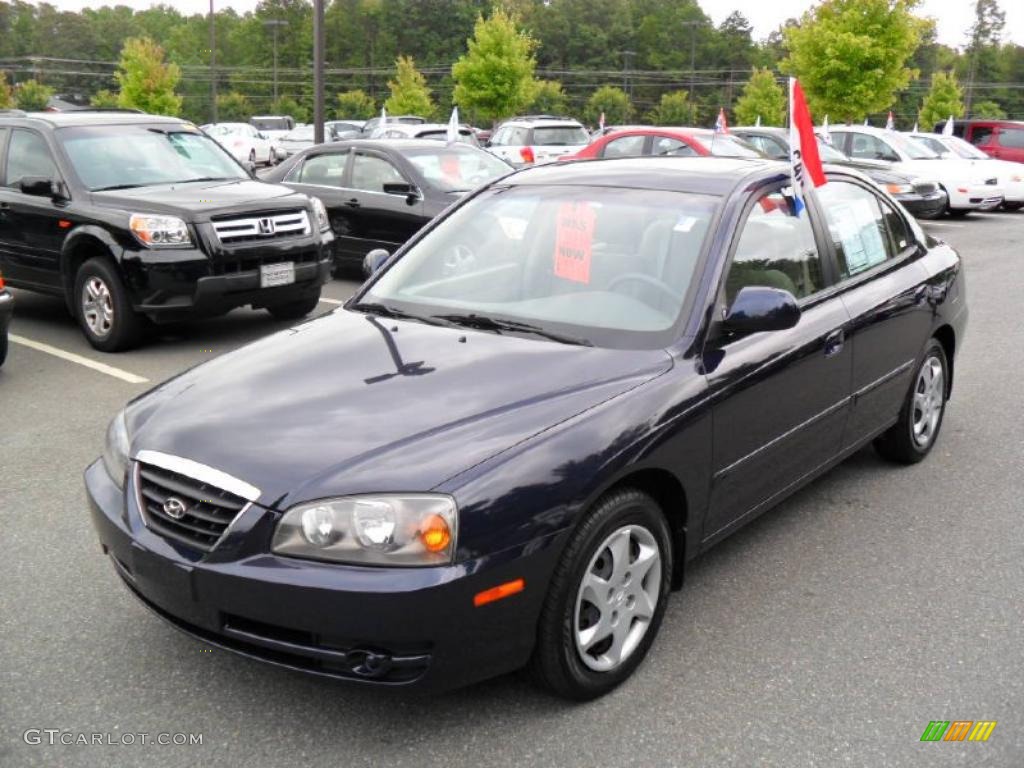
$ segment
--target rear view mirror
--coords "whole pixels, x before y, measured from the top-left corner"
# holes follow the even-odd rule
[[[801,316],[801,311],[793,294],[782,289],[758,286],[748,286],[740,289],[726,315],[724,325],[730,330],[742,332],[753,332],[785,330],[796,326]]]
[[[419,189],[415,185],[407,183],[385,183],[382,190],[387,194],[405,196],[407,204],[412,205],[416,203],[421,197]]]
[[[19,182],[19,188],[22,193],[27,195],[39,197],[48,197],[55,200],[60,199],[65,197],[62,184],[59,182],[46,177],[41,177],[25,176]]]
[[[373,249],[365,255],[363,262],[363,269],[364,277],[368,279],[370,277],[383,266],[390,256],[390,253],[384,249]]]

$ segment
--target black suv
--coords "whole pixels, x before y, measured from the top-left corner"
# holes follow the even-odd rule
[[[163,322],[221,314],[243,305],[265,308],[278,319],[297,319],[314,310],[330,273],[332,236],[322,203],[282,186],[261,182],[196,127],[178,119],[137,114],[89,112],[31,114],[0,112],[0,266],[8,285],[63,296],[93,347],[116,352],[137,343],[148,321]]]

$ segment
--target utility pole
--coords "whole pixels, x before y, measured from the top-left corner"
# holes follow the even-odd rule
[[[629,96],[632,100],[632,81],[631,77],[632,63],[636,53],[635,51],[627,50],[621,52],[623,57],[623,89]]]
[[[274,19],[263,21],[264,26],[270,28],[272,32],[273,66],[273,101],[276,105],[278,99],[278,28],[289,25],[286,20]]]
[[[695,20],[682,22],[681,26],[690,28],[691,34],[691,49],[689,97],[690,107],[690,120],[691,126],[696,126],[696,120],[695,81],[695,50],[696,28],[702,22]]]
[[[210,44],[210,64],[211,86],[211,122],[215,123],[218,122],[217,91],[216,58],[216,34],[215,23],[214,0],[210,0],[209,22]]]
[[[324,140],[324,67],[325,44],[324,31],[324,0],[314,0],[313,34],[314,38],[314,48],[313,52],[314,62],[314,116],[314,144],[322,144]]]

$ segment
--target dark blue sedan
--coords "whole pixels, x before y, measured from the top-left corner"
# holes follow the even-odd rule
[[[708,158],[639,158],[537,167],[494,182],[463,199],[393,255],[370,253],[371,279],[345,307],[195,368],[132,402],[110,425],[104,455],[85,474],[93,518],[104,550],[126,585],[159,616],[202,641],[293,669],[382,686],[453,687],[529,665],[540,682],[564,696],[585,700],[607,692],[634,672],[655,639],[669,598],[693,558],[869,442],[897,462],[918,462],[932,450],[940,430],[968,313],[960,260],[950,247],[927,236],[889,196],[856,172],[833,169],[798,217],[787,168],[775,162]]]

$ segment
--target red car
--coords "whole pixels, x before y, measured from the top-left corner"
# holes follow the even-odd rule
[[[990,156],[1004,160],[1024,163],[1024,122],[1018,121],[987,119],[954,120],[954,134],[970,142]],[[946,121],[939,121],[933,130],[937,133],[942,133]]]
[[[671,156],[719,156],[749,158],[761,158],[765,156],[746,141],[728,133],[716,133],[709,129],[660,127],[640,127],[625,129],[611,132],[594,140],[584,150],[558,159],[567,160],[650,156],[654,155]]]

